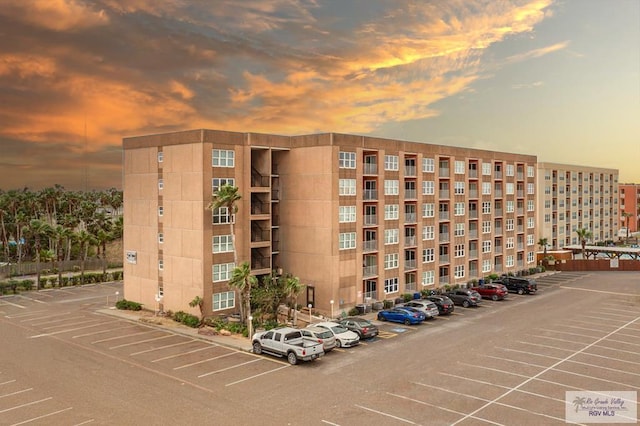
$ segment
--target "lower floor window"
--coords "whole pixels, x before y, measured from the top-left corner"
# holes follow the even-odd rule
[[[213,311],[227,309],[235,307],[235,293],[232,291],[227,291],[229,292],[215,293],[213,295]]]
[[[433,271],[424,271],[422,275],[422,285],[424,286],[429,285],[433,285],[435,282],[435,272]]]
[[[398,292],[398,279],[397,277],[395,278],[385,279],[384,285],[385,287],[385,293],[391,293]]]
[[[465,272],[464,265],[456,265],[454,268],[454,276],[457,278],[462,278],[465,276]]]

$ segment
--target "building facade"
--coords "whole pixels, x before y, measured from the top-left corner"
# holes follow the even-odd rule
[[[125,297],[152,306],[162,303],[164,309],[190,311],[188,304],[195,296],[203,297],[205,313],[227,313],[239,305],[227,285],[234,263],[231,229],[233,225],[238,263],[249,260],[253,275],[260,277],[274,272],[295,274],[307,288],[302,301],[328,313],[332,300],[339,312],[364,302],[395,298],[407,292],[472,281],[494,273],[516,272],[536,266],[536,183],[537,165],[535,156],[515,154],[334,133],[294,136],[196,130],[124,139],[124,201]],[[241,197],[236,214],[229,220],[226,211],[207,211],[213,193],[223,184],[237,186]]]
[[[629,236],[639,231],[638,224],[640,217],[640,184],[620,184],[619,189],[620,199],[619,203],[620,209],[620,219],[619,228],[625,232],[619,232],[618,237],[622,238],[626,238],[628,229]]]
[[[595,244],[617,239],[617,230],[619,226],[618,170],[572,165],[549,163],[538,163],[537,180],[537,227],[540,238],[547,238],[548,249],[557,250],[570,245],[580,244],[576,230],[585,228],[593,234],[590,243]]]

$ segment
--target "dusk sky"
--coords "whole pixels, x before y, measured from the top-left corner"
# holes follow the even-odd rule
[[[68,189],[121,188],[122,137],[200,128],[289,135],[322,132],[351,133],[414,141],[536,155],[540,161],[620,169],[620,182],[640,182],[640,0],[78,0],[0,0],[0,189],[37,188],[59,184]]]

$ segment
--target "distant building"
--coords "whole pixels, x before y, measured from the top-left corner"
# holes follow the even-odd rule
[[[629,227],[629,235],[639,231],[638,224],[640,217],[640,184],[630,184],[619,184],[619,190],[620,200],[619,204],[620,208],[620,218],[619,227],[624,228]],[[619,235],[621,238],[626,237],[626,228],[623,235]],[[628,218],[623,214],[628,213]]]
[[[203,298],[206,313],[228,313],[239,306],[227,284],[234,265],[230,226],[225,210],[211,212],[206,209],[215,191],[223,184],[236,185],[242,198],[233,221],[239,262],[250,261],[252,273],[258,277],[272,273],[292,273],[305,285],[304,302],[328,313],[332,299],[338,312],[368,301],[393,299],[405,293],[482,278],[492,273],[514,272],[536,266],[536,156],[532,156],[334,133],[292,136],[200,130],[124,138],[124,203],[125,297],[153,307],[159,294],[165,310],[190,310],[188,304],[196,295]],[[613,172],[606,175],[607,183],[614,179]]]
[[[620,225],[618,202],[618,170],[572,165],[549,163],[538,163],[537,182],[537,227],[540,238],[547,238],[550,250],[557,250],[570,245],[579,244],[576,229],[588,229],[593,235],[590,243],[594,244],[617,239],[617,230]]]

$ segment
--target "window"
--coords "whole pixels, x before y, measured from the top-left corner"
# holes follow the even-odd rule
[[[224,150],[214,149],[212,156],[212,167],[234,167],[234,156],[235,154],[233,150]]]
[[[463,216],[465,213],[465,203],[463,202],[456,202],[454,205],[454,215],[457,216]]]
[[[485,214],[490,214],[491,212],[491,202],[482,202],[482,213]]]
[[[528,252],[527,255],[527,264],[534,263],[534,252]]]
[[[231,263],[219,264],[213,264],[212,277],[213,282],[219,282],[228,280],[231,276],[232,272],[236,265],[232,261]]]
[[[161,260],[158,260],[158,270],[161,271],[164,269],[164,264],[163,259],[159,259]]]
[[[340,153],[339,151],[339,168],[351,169],[355,169],[356,167],[356,153],[354,152],[345,152],[341,151]]]
[[[546,223],[550,223],[551,221],[551,215],[549,214],[545,214],[544,217],[544,222]]]
[[[385,229],[384,233],[385,239],[385,245],[398,244],[399,238],[399,230],[397,229]]]
[[[356,248],[356,233],[354,232],[349,232],[345,233],[340,233],[339,236],[339,250],[353,249]]]
[[[454,173],[457,174],[464,174],[465,172],[465,162],[463,161],[455,161],[454,164]]]
[[[162,163],[163,161],[164,156],[162,151],[161,151],[157,153],[157,159],[158,163]]]
[[[545,200],[544,203],[544,208],[546,209],[550,209],[551,207],[551,200]]]
[[[164,238],[163,233],[158,233],[158,243],[161,244],[164,242]]]
[[[339,195],[342,196],[355,196],[356,194],[356,180],[354,179],[339,179]]]
[[[454,247],[454,256],[457,257],[464,257],[465,253],[465,245],[463,244],[456,244]]]
[[[233,308],[235,307],[235,291],[227,291],[229,292],[215,293],[213,295],[213,311]]]
[[[159,206],[158,209],[158,216],[162,217],[164,212],[163,206]]]
[[[233,252],[233,246],[232,235],[217,235],[212,238],[213,242],[212,243],[212,252],[215,253]]]
[[[489,176],[491,176],[491,163],[482,163],[482,175]]]
[[[384,212],[385,220],[398,220],[399,218],[399,206],[397,205],[385,205],[384,208]]]
[[[422,254],[423,259],[423,263],[428,263],[435,262],[435,249],[433,248],[426,248],[428,249],[423,249],[423,256]]]
[[[220,188],[221,187],[227,185],[231,186],[235,186],[235,179],[231,178],[213,178],[212,181],[212,193],[215,194]]]
[[[534,201],[535,200],[528,200],[527,203],[527,211],[534,211],[535,206]]]
[[[455,278],[463,278],[465,275],[465,270],[464,265],[456,265],[454,268],[454,274]]]
[[[399,257],[398,253],[394,253],[390,254],[385,254],[384,261],[384,268],[385,270],[392,269],[397,269],[398,267]]]
[[[221,224],[230,223],[231,221],[228,212],[228,208],[226,207],[221,207],[212,211],[212,223],[215,224]]]
[[[482,232],[483,234],[490,233],[491,231],[491,221],[483,221],[482,224]]]
[[[463,195],[465,192],[465,182],[455,182],[454,185],[454,193],[457,195]]]
[[[385,180],[384,183],[384,194],[387,195],[398,195],[399,193],[399,181],[397,180]]]
[[[514,183],[506,183],[506,185],[505,190],[507,195],[513,195],[515,192],[515,187]]]
[[[423,240],[434,240],[435,238],[435,227],[433,226],[424,226],[423,229]]]
[[[426,218],[430,217],[434,217],[435,214],[435,210],[434,203],[426,203],[422,205],[423,214],[421,215]]]
[[[528,183],[527,186],[527,194],[534,194],[535,192],[535,184],[533,183]]]
[[[456,223],[455,226],[454,235],[457,237],[466,235],[465,234],[465,224],[463,223]]]
[[[491,251],[491,243],[493,243],[489,240],[482,242],[482,252],[485,253],[490,253]]]
[[[482,185],[482,194],[485,195],[490,195],[491,193],[491,183],[489,182],[483,182]]]
[[[339,206],[339,222],[342,223],[351,223],[356,222],[356,206]]]
[[[505,175],[508,176],[514,176],[514,165],[508,164],[507,166],[506,164]]]
[[[385,165],[384,163],[385,170],[394,171],[400,170],[399,169],[399,157],[395,155],[385,155]]]
[[[490,260],[483,260],[482,267],[482,272],[485,273],[490,272],[491,270],[491,264]]]
[[[534,228],[535,224],[535,221],[533,217],[529,217],[528,219],[527,217],[527,228],[530,229]]]
[[[506,239],[506,243],[505,248],[508,249],[513,249],[514,247],[514,238],[512,237],[507,237]]]
[[[434,195],[435,191],[435,188],[434,181],[423,181],[422,184],[423,191],[423,195]]]
[[[507,257],[506,255],[506,259],[505,266],[508,267],[513,267],[514,265],[514,256],[512,255],[508,255]]]
[[[158,179],[158,189],[161,190],[162,190],[164,185],[163,184],[163,179]]]
[[[398,279],[397,277],[395,278],[385,279],[384,284],[384,289],[385,293],[393,293],[398,291]]]
[[[527,177],[535,177],[535,173],[534,168],[533,166],[527,166]]]
[[[506,213],[513,213],[514,211],[514,201],[506,201],[506,207],[505,205]]]
[[[422,275],[422,284],[423,286],[432,285],[435,283],[435,272],[433,271],[424,271]]]
[[[435,168],[435,162],[433,158],[423,158],[422,163],[423,172],[427,173],[431,173],[434,172]]]
[[[527,237],[527,246],[531,246],[535,244],[534,239],[534,235],[532,234],[528,234]]]
[[[506,219],[505,224],[505,230],[508,231],[512,231],[516,228],[515,227],[514,219]]]

